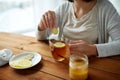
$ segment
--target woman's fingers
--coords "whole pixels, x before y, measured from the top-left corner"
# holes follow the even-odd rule
[[[55,12],[53,13],[52,22],[53,20],[52,25],[54,27],[56,27],[56,16]]]
[[[70,50],[70,54],[83,53],[85,53],[85,49],[79,45],[71,44],[69,48]]]
[[[77,52],[81,53],[85,53],[85,48],[84,50],[85,47],[83,46],[87,44],[81,44],[80,41],[72,41],[69,45],[70,52],[71,54],[75,53],[79,53]]]
[[[56,19],[55,12],[51,11],[49,11],[49,16],[50,28],[51,28],[55,27],[56,23]]]
[[[49,19],[49,15],[48,17],[49,13],[47,11],[44,16],[46,25],[49,29],[50,26]]]
[[[69,44],[74,44],[78,43],[78,40],[71,40],[70,39]]]
[[[48,22],[49,26],[47,27],[51,28],[52,24],[51,21],[52,23],[52,15],[50,11],[49,11],[47,15],[48,17]]]
[[[77,44],[75,43],[83,44],[88,43],[86,41],[80,40],[71,40],[70,39],[69,44]]]
[[[54,26],[55,24],[56,26],[56,20],[55,22],[56,19],[55,12],[51,11],[46,12],[43,16],[42,21],[46,28],[53,28]]]
[[[78,47],[78,45],[76,44],[69,44],[69,47],[70,51],[76,50]]]
[[[41,22],[42,20],[43,23],[45,28],[47,28],[48,24],[47,26],[46,16],[44,15],[43,14]]]

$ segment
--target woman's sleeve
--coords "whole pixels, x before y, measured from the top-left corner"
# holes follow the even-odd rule
[[[50,31],[49,30],[39,31],[37,28],[36,35],[37,40],[44,40],[48,39]]]
[[[66,1],[60,5],[62,7],[58,7],[55,11],[56,15],[57,26],[59,29],[59,35],[57,36],[62,37],[63,35],[63,29],[68,18],[67,19],[70,8],[70,5],[71,3],[67,1]]]
[[[111,56],[120,55],[120,40],[116,41],[113,41],[108,43],[102,44],[96,44],[98,52],[98,57],[106,57]]]
[[[106,57],[116,55],[120,55],[120,16],[113,6],[109,6],[109,8],[105,8],[108,10],[103,10],[103,11],[106,15],[105,14],[104,20],[105,24],[104,22],[105,26],[104,27],[105,30],[103,31],[105,31],[109,34],[107,34],[111,39],[112,40],[107,43],[97,44],[96,44],[98,52],[98,56],[101,57]],[[101,34],[102,36],[102,33]],[[105,37],[104,38],[105,40]]]

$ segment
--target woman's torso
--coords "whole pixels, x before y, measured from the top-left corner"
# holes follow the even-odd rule
[[[64,37],[70,40],[81,40],[79,39],[83,40],[88,41],[86,42],[93,44],[94,42],[95,44],[98,37],[98,29],[97,25],[98,27],[97,22],[97,12],[96,10],[97,4],[93,7],[91,11],[90,11],[86,14],[84,15],[80,18],[76,18],[74,13],[73,4],[74,3],[70,3],[70,9],[68,13],[67,20],[65,23],[63,30],[63,33]]]

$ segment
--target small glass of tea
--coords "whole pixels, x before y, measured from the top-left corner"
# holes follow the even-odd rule
[[[69,50],[68,44],[64,41],[52,39],[48,41],[50,42],[49,43],[52,54],[53,58],[57,61],[63,61],[67,59],[68,58]]]

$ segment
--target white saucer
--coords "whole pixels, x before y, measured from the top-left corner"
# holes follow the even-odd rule
[[[36,65],[40,62],[42,57],[39,53],[35,52],[26,52],[19,54],[12,56],[12,57],[9,61],[9,63],[10,67],[11,67],[15,69],[26,69],[32,67]],[[32,64],[33,65],[28,67],[22,68],[17,68],[11,65],[12,60],[13,61],[16,61],[22,58],[27,55],[29,54],[33,54],[34,56],[32,60],[31,59]]]

